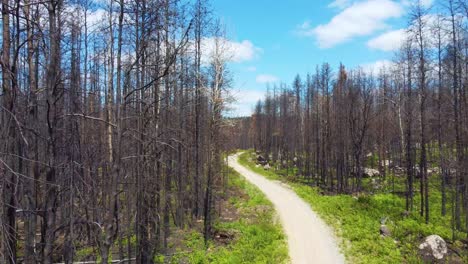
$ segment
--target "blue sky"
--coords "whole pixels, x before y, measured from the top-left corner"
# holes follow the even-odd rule
[[[394,53],[403,39],[404,31],[407,25],[407,13],[413,1],[407,0],[290,0],[286,1],[272,0],[212,0],[212,6],[214,11],[226,26],[228,36],[236,45],[236,60],[229,65],[234,77],[233,94],[239,99],[234,105],[235,109],[232,116],[250,115],[256,101],[262,98],[266,90],[267,83],[282,83],[290,84],[297,73],[304,75],[308,72],[313,72],[317,64],[328,62],[336,69],[341,61],[346,67],[353,68],[358,66],[369,67],[373,65],[380,67],[392,59]],[[428,7],[432,4],[432,0],[425,0],[421,3]]]

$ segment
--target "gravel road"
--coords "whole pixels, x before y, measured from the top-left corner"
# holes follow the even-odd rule
[[[229,165],[249,181],[260,189],[274,205],[279,216],[284,230],[288,239],[289,255],[293,264],[336,264],[345,263],[344,258],[340,251],[332,230],[313,212],[310,206],[300,198],[290,189],[286,185],[276,181],[271,181],[239,164],[238,161],[238,154],[229,157]]]

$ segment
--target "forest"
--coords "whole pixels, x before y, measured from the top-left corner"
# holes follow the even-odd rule
[[[440,3],[438,14],[430,13],[420,2],[412,7],[408,20],[409,25],[404,43],[396,53],[392,63],[376,70],[360,68],[348,69],[343,64],[334,72],[328,62],[316,67],[316,71],[303,76],[297,75],[291,85],[282,84],[270,86],[264,99],[257,103],[252,117],[237,120],[239,127],[231,132],[237,135],[236,146],[244,149],[252,147],[260,154],[258,158],[261,164],[299,180],[306,181],[308,185],[319,186],[327,195],[346,194],[375,193],[380,188],[385,188],[405,198],[404,214],[418,213],[426,224],[440,216],[450,216],[454,238],[458,231],[468,236],[468,70],[467,21],[468,11],[466,2],[447,0]],[[432,194],[439,198],[440,210],[431,210]],[[369,177],[374,185],[369,191]]]
[[[468,255],[468,74],[468,4],[463,0],[441,0],[430,9],[418,1],[410,7],[404,41],[390,64],[380,68],[346,67],[346,59],[335,69],[330,62],[318,65],[313,72],[295,77],[291,85],[278,82],[269,83],[265,97],[254,106],[251,116],[234,118],[232,114],[234,77],[231,67],[233,48],[223,19],[218,16],[209,0],[1,0],[0,177],[0,263],[266,263],[287,261],[286,237],[275,215],[276,206],[241,172],[229,168],[235,152],[244,151],[238,160],[246,167],[288,181],[303,200],[319,203],[313,210],[336,206],[325,197],[345,197],[362,202],[383,193],[394,195],[390,200],[405,199],[397,213],[427,225],[442,226],[440,230],[450,229],[455,252],[464,260]],[[403,256],[412,254],[413,247],[402,245]],[[300,189],[295,183],[319,190],[320,196],[310,189]],[[181,250],[176,243],[185,243]]]
[[[72,263],[78,249],[88,248],[98,256],[101,263],[107,263],[113,255],[125,259],[135,259],[139,263],[150,263],[155,255],[167,248],[171,225],[182,227],[203,218],[205,239],[210,240],[217,186],[222,185],[220,126],[229,84],[225,38],[221,24],[212,14],[208,1],[101,1],[79,0],[22,1],[2,0],[2,24],[0,160],[1,198],[1,263]],[[202,48],[202,42],[209,42],[211,49]]]

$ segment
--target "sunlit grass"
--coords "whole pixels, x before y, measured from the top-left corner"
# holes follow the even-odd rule
[[[305,182],[293,177],[284,177],[271,170],[265,170],[261,167],[257,167],[252,160],[252,152],[246,152],[239,157],[239,162],[250,169],[270,179],[286,181],[300,197],[310,204],[326,223],[333,227],[337,234],[341,239],[341,245],[348,260],[354,263],[423,263],[418,257],[417,247],[425,236],[436,234],[451,242],[452,238],[451,221],[450,213],[445,216],[441,216],[441,195],[436,177],[431,179],[430,202],[430,224],[424,224],[424,218],[418,214],[419,198],[417,194],[414,201],[414,211],[407,216],[404,215],[405,207],[405,198],[391,193],[388,189],[384,188],[372,194],[361,194],[357,196],[349,195],[321,195],[318,187],[309,186]],[[391,237],[381,237],[379,230],[383,218],[387,218],[386,224],[392,232]],[[404,190],[404,179],[394,177],[395,189]],[[463,237],[463,233],[458,233],[456,237]],[[387,181],[391,181],[393,177],[387,177]]]
[[[288,259],[288,252],[286,238],[280,224],[275,221],[275,212],[273,206],[257,188],[249,183],[234,171],[230,168],[229,173],[229,188],[239,188],[241,192],[245,193],[245,197],[230,197],[229,202],[238,209],[240,215],[239,219],[232,222],[217,222],[215,228],[219,230],[228,230],[236,234],[235,238],[232,242],[225,246],[221,246],[211,243],[207,250],[204,243],[203,236],[200,232],[194,231],[187,235],[184,241],[186,247],[190,248],[190,252],[177,254],[170,259],[171,263],[176,263],[185,262],[198,264],[211,263],[229,264],[234,263],[286,263]],[[160,257],[157,261],[164,262],[164,258]]]

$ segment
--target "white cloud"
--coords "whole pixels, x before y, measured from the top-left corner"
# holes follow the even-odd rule
[[[349,0],[335,0],[327,6],[330,8],[336,8],[343,9],[347,7],[347,5],[348,7],[351,1]]]
[[[364,0],[366,1],[357,2],[346,8],[334,17],[326,24],[319,25],[313,28],[308,21],[297,27],[297,32],[303,36],[312,36],[316,38],[318,45],[322,48],[329,48],[341,43],[345,42],[356,36],[365,36],[373,33],[378,30],[384,29],[389,26],[384,22],[391,18],[397,18],[403,15],[404,10],[400,4],[389,0]]]
[[[254,46],[253,43],[247,40],[245,40],[241,42],[230,42],[232,53],[233,51],[234,55],[231,59],[235,62],[238,62],[249,61],[257,57],[261,50],[260,48]]]
[[[85,11],[86,13],[87,26],[89,31],[94,30],[102,26],[107,26],[109,18],[108,11],[102,8],[92,9],[94,10],[88,9],[86,10],[83,6],[76,4],[67,4],[64,8],[64,12],[69,15],[69,21],[80,24],[84,27],[84,20],[76,19],[77,17],[84,18]],[[115,16],[114,14],[114,21],[116,21]]]
[[[273,75],[265,74],[259,74],[261,75],[257,75],[256,80],[257,83],[261,83],[262,84],[278,82],[279,80],[279,78]]]
[[[222,38],[217,40],[220,40],[220,45],[225,49],[227,60],[233,62],[239,63],[243,62],[250,61],[258,57],[262,50],[254,45],[250,40],[244,40],[240,42],[237,42]],[[202,59],[205,65],[209,62],[211,56],[215,50],[216,44],[216,38],[210,37],[202,40],[202,49],[203,57]]]
[[[421,0],[421,3],[423,7],[428,8],[432,6],[433,2],[433,0]]]
[[[102,9],[96,9],[98,10],[91,11],[87,11],[88,13],[86,19],[87,17],[87,23],[89,27],[93,29],[96,28],[101,25],[105,23],[103,22],[108,22],[109,17],[109,13],[106,10]]]
[[[249,116],[252,114],[253,108],[258,101],[263,99],[265,95],[264,91],[251,90],[247,89],[241,89],[236,91],[235,92],[234,90],[233,95],[236,100],[231,106],[233,109],[233,116]]]
[[[368,41],[367,46],[372,49],[387,51],[395,51],[402,47],[405,41],[409,38],[413,38],[418,29],[414,21],[408,28],[388,31]],[[447,45],[451,39],[447,33],[451,31],[451,26],[447,19],[443,17],[431,14],[428,14],[423,16],[422,20],[424,21],[423,37],[429,47],[436,48],[439,33],[436,28],[441,27],[441,45]]]
[[[396,30],[388,31],[372,39],[367,42],[367,46],[372,49],[380,50],[385,51],[394,51],[399,49],[404,42],[407,35],[406,30],[407,29],[400,29]]]
[[[369,74],[375,74],[373,75],[379,74],[380,71],[384,69],[386,70],[390,70],[394,65],[395,64],[391,61],[387,60],[379,60],[374,62],[368,63],[364,63],[358,66],[366,73]]]
[[[237,93],[234,95],[238,102],[243,103],[249,103],[253,104],[258,102],[260,100],[265,96],[265,92],[263,91],[254,90],[244,89],[239,89]]]
[[[422,2],[423,6],[428,7],[432,6],[433,2],[433,0],[422,0]]]
[[[257,70],[258,69],[254,66],[251,66],[247,68],[247,71],[252,72],[256,72]]]
[[[307,20],[308,21],[303,22],[302,24],[297,26],[295,31],[298,35],[308,37],[313,37],[315,33],[313,28],[312,27],[311,22]]]

